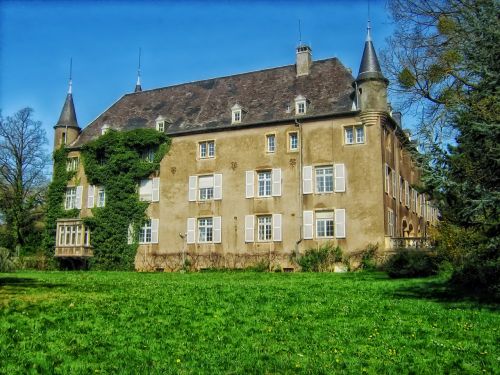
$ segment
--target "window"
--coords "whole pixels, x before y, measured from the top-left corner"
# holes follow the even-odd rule
[[[199,143],[199,157],[202,159],[210,158],[214,158],[215,156],[215,141],[205,141]]]
[[[141,156],[142,160],[149,162],[153,162],[154,160],[155,155],[155,151],[153,148],[149,148],[142,151]]]
[[[141,180],[139,187],[139,199],[142,201],[158,202],[160,197],[159,195],[160,183],[160,178],[156,177],[154,178]]]
[[[110,128],[111,127],[107,124],[104,124],[101,129],[101,135],[103,135],[109,132]]]
[[[334,234],[334,211],[327,211],[329,212],[323,211],[325,212],[316,212],[316,238],[333,238]]]
[[[198,178],[199,192],[199,200],[208,200],[213,199],[214,193],[214,179],[213,175],[209,176],[201,176]]]
[[[82,228],[82,224],[60,224],[59,227],[59,237],[58,246],[80,246],[81,244]]]
[[[198,201],[204,201],[213,199],[216,200],[222,200],[222,174],[212,174],[214,175],[200,176],[189,176],[189,189],[188,200],[193,202]]]
[[[66,171],[76,171],[78,170],[79,162],[79,158],[77,157],[71,157],[67,159]]]
[[[394,170],[392,172],[392,194],[394,199],[396,199],[397,191],[397,176]]]
[[[385,191],[388,195],[390,192],[390,187],[391,181],[390,177],[391,173],[391,170],[388,164],[385,164]]]
[[[266,143],[267,147],[266,148],[268,153],[274,153],[276,148],[275,136],[274,134],[270,134],[266,136]]]
[[[316,193],[328,193],[333,192],[333,166],[325,166],[321,167],[315,167],[316,181]]]
[[[237,123],[241,123],[242,119],[242,108],[239,104],[235,104],[231,109],[232,115],[232,122],[233,124]]]
[[[271,184],[272,182],[272,175],[271,171],[261,171],[263,172],[258,172],[258,196],[261,197],[266,197],[271,196],[272,188]]]
[[[97,192],[97,207],[104,207],[105,205],[105,188],[101,186],[99,186]]]
[[[76,208],[77,192],[77,187],[70,187],[66,189],[65,204],[65,209],[67,210]]]
[[[271,215],[268,215],[264,216],[258,216],[258,240],[261,241],[270,241],[272,238],[272,217]]]
[[[404,181],[403,177],[400,176],[399,181],[399,200],[401,204],[403,202],[404,190]]]
[[[293,132],[289,133],[289,150],[292,151],[297,151],[298,149],[298,133],[296,132]]]
[[[140,229],[139,236],[139,243],[143,244],[152,242],[152,223],[151,219],[148,219]]]
[[[198,221],[198,233],[199,235],[198,242],[202,243],[207,242],[212,242],[213,240],[213,222],[212,218],[199,218]]]
[[[167,125],[165,120],[157,120],[156,125],[156,130],[160,132],[165,132],[166,126]]]
[[[410,207],[410,198],[409,185],[407,181],[404,181],[405,199],[405,206]]]
[[[306,114],[307,110],[307,101],[305,97],[301,95],[300,95],[295,98],[295,109],[296,115],[301,115]]]
[[[394,212],[390,209],[388,209],[388,235],[392,237],[394,236],[394,229],[395,225],[394,220]]]
[[[361,144],[365,143],[365,133],[364,126],[360,125],[361,126],[348,126],[344,127],[345,143],[346,144],[348,145],[356,143],[357,144]]]

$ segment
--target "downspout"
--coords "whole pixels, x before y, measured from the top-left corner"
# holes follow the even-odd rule
[[[298,239],[295,244],[295,256],[298,256],[299,252],[299,245],[302,241],[303,229],[303,201],[304,197],[303,192],[303,146],[302,125],[299,120],[295,119],[295,125],[298,129],[299,153],[299,190],[298,188],[299,195],[298,199],[299,205],[299,234]]]

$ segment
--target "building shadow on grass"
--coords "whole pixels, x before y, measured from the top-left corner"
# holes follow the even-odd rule
[[[7,288],[9,289],[9,294],[13,294],[30,288],[35,288],[39,289],[41,288],[46,289],[50,289],[64,287],[68,285],[64,284],[58,283],[53,283],[43,282],[34,278],[29,278],[7,277],[0,277],[0,293]]]
[[[443,279],[435,280],[428,280],[422,279],[422,282],[403,287],[396,290],[393,295],[398,298],[418,299],[430,300],[452,306],[463,308],[477,308],[481,309],[485,308],[494,311],[500,311],[500,301],[492,295],[486,294],[473,290],[464,290],[453,286],[448,281]]]

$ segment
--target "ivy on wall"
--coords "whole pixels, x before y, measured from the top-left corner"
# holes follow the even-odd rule
[[[54,254],[55,243],[56,239],[57,219],[64,218],[73,218],[78,217],[79,213],[78,209],[64,210],[64,201],[67,184],[71,179],[76,177],[76,171],[67,171],[67,160],[68,150],[62,147],[53,152],[53,176],[52,181],[48,188],[46,209],[45,216],[45,227],[43,235],[43,242],[42,246],[47,257],[52,258]]]
[[[160,163],[170,146],[170,139],[164,134],[151,129],[137,129],[132,131],[122,132],[110,131],[97,139],[86,144],[82,149],[83,164],[89,184],[102,186],[105,190],[105,206],[92,209],[93,216],[85,219],[85,225],[91,229],[91,241],[94,255],[90,260],[90,266],[95,269],[118,270],[132,270],[134,266],[134,260],[137,247],[137,232],[146,219],[145,212],[149,203],[139,201],[138,188],[140,181],[159,171]],[[128,244],[128,233],[131,224],[136,235],[133,244]]]

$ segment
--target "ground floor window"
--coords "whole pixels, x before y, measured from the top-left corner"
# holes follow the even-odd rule
[[[324,212],[316,212],[316,238],[333,238],[334,234],[334,211],[326,211]]]
[[[258,216],[258,240],[261,241],[270,241],[272,238],[272,216],[270,215],[267,215],[263,216]]]
[[[199,218],[198,221],[198,232],[199,236],[198,241],[202,243],[207,242],[212,242],[213,240],[213,219],[211,218]]]
[[[143,244],[144,243],[151,243],[152,241],[152,224],[151,219],[148,219],[140,229],[139,236],[139,243]]]

